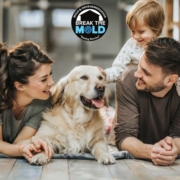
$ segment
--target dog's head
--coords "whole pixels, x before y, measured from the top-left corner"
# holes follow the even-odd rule
[[[85,65],[81,65],[83,66],[78,66],[73,69],[68,75],[61,79],[59,81],[55,86],[53,91],[52,94],[52,98],[53,104],[63,104],[65,103],[69,105],[67,106],[73,107],[78,104],[84,105],[83,106],[87,109],[91,109],[95,110],[100,108],[104,106],[108,106],[108,98],[109,92],[107,88],[107,84],[105,80],[105,74],[100,68],[93,66]]]

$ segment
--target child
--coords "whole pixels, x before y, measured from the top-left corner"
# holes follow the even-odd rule
[[[165,15],[164,16],[164,11],[161,5],[155,0],[138,0],[131,9],[128,13],[126,17],[126,23],[129,28],[130,28],[132,37],[127,41],[120,51],[113,63],[112,67],[105,70],[107,77],[107,81],[108,83],[115,82],[118,80],[120,74],[126,69],[128,65],[133,64],[138,64],[139,59],[141,55],[144,50],[144,47],[151,39],[156,38],[161,34],[164,23]]]

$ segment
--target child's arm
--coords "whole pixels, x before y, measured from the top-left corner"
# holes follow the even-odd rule
[[[142,48],[141,47],[137,47],[137,44],[135,40],[131,38],[125,43],[125,44],[122,48],[119,53],[115,59],[111,68],[108,68],[105,70],[106,74],[106,80],[108,83],[115,82],[119,79],[120,74],[124,71],[131,62],[132,59],[137,59],[132,57],[136,57],[136,52],[139,53],[139,51],[143,52]],[[138,63],[138,58],[137,61]]]

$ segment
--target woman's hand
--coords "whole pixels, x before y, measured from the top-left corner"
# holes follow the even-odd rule
[[[47,142],[41,139],[35,139],[29,144],[21,145],[20,144],[18,148],[19,152],[20,155],[24,156],[27,161],[30,162],[32,157],[36,154],[41,152],[44,151],[45,155],[45,157],[46,155],[48,162],[54,154],[54,152]]]
[[[20,155],[24,156],[26,160],[27,159],[29,162],[30,160],[33,156],[33,155],[38,153],[42,151],[41,150],[35,147],[34,144],[30,143],[31,144],[23,144],[19,145],[18,150]]]
[[[50,160],[53,155],[54,155],[54,151],[53,150],[50,146],[47,141],[41,139],[36,137],[32,137],[31,140],[31,142],[35,147],[37,149],[41,152],[41,151],[45,151],[44,152],[48,160]]]

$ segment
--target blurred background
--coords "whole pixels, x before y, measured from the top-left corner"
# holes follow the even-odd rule
[[[98,66],[105,69],[111,66],[115,58],[123,45],[130,37],[130,32],[125,23],[126,14],[129,10],[136,0],[57,0],[0,0],[0,42],[4,42],[6,46],[10,48],[14,45],[21,41],[31,40],[40,45],[42,49],[46,51],[51,58],[55,60],[55,63],[53,67],[53,78],[55,83],[62,77],[69,73],[76,65],[87,64]],[[109,23],[107,31],[101,38],[96,41],[87,42],[82,40],[75,35],[71,27],[71,19],[73,14],[76,9],[85,4],[94,4],[102,8],[106,13],[108,17]],[[180,30],[179,32],[180,24],[179,20],[180,14],[180,0],[159,0],[165,10],[166,19],[164,28],[162,34],[164,36],[172,37],[179,41]],[[111,83],[109,86],[111,93],[110,105],[114,107],[114,92],[115,84]]]

